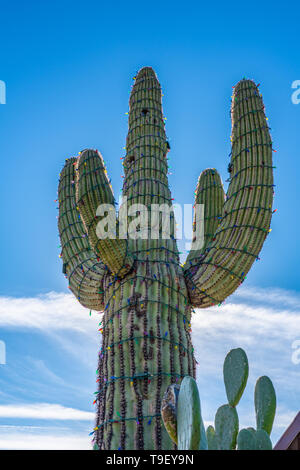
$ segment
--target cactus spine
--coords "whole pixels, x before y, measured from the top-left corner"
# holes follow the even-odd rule
[[[207,170],[200,176],[197,187],[196,202],[205,204],[205,247],[191,252],[184,267],[180,265],[173,223],[169,238],[158,220],[160,232],[156,239],[151,238],[150,218],[135,240],[129,235],[135,231],[131,223],[138,210],[141,223],[147,216],[136,204],[153,210],[153,204],[173,206],[167,178],[168,165],[166,156],[169,148],[165,132],[161,101],[161,89],[154,71],[146,66],[137,74],[130,98],[129,124],[124,161],[123,203],[120,208],[116,231],[103,240],[97,232],[98,224],[108,215],[100,210],[104,203],[111,209],[116,203],[102,158],[98,150],[84,150],[75,158],[68,159],[60,176],[59,191],[59,229],[62,247],[63,270],[69,281],[69,287],[81,304],[88,308],[104,312],[101,329],[103,334],[98,371],[97,414],[94,437],[95,449],[171,449],[172,442],[162,423],[160,412],[163,394],[169,385],[179,383],[186,376],[195,377],[195,364],[190,335],[191,312],[193,307],[205,307],[221,302],[238,287],[257,257],[269,229],[272,200],[272,153],[271,142],[258,89],[252,81],[243,80],[235,87],[232,111],[233,131],[231,170],[231,180],[225,205],[221,180],[216,170]],[[128,228],[121,215],[128,211]],[[129,234],[128,238],[121,236],[124,232]],[[172,213],[169,218],[174,222]]]

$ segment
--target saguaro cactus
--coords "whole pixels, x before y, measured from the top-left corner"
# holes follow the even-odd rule
[[[116,234],[104,239],[98,237],[97,226],[104,216],[99,207],[104,204],[115,205],[115,200],[102,157],[97,150],[84,150],[75,158],[68,159],[60,176],[59,191],[59,229],[62,245],[63,270],[69,280],[69,287],[81,304],[88,308],[104,312],[101,328],[103,334],[98,369],[97,415],[94,436],[95,445],[100,449],[171,449],[173,444],[162,423],[160,412],[162,397],[168,385],[180,383],[184,376],[195,376],[195,363],[190,336],[191,307],[206,307],[220,303],[237,288],[257,257],[269,229],[273,191],[272,168],[272,146],[261,97],[255,84],[249,80],[242,80],[234,89],[232,111],[233,127],[230,172],[231,181],[225,203],[221,180],[216,170],[208,169],[199,178],[195,202],[205,204],[205,245],[191,252],[184,266],[180,264],[173,223],[168,238],[158,218],[159,236],[151,239],[151,223],[146,212],[140,211],[140,226],[146,227],[134,236],[130,222],[140,209],[136,204],[143,204],[148,210],[156,204],[171,208],[172,200],[167,178],[168,167],[167,154],[170,147],[166,138],[161,100],[161,89],[153,68],[145,67],[137,74],[130,98],[129,127],[123,164],[125,173],[123,188],[124,201],[118,214],[128,213],[128,238],[124,237],[124,216],[117,226]]]

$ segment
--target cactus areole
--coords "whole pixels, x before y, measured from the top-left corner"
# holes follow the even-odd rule
[[[154,239],[142,232],[140,237],[123,237],[119,236],[120,223],[115,237],[99,238],[96,225],[104,218],[97,209],[104,204],[115,205],[115,200],[102,157],[97,150],[84,150],[75,158],[68,158],[60,175],[59,190],[59,227],[62,249],[63,271],[69,281],[69,287],[81,304],[90,309],[104,312],[101,325],[102,339],[98,369],[98,390],[95,396],[97,411],[95,427],[93,435],[94,447],[102,450],[171,449],[175,446],[164,427],[160,412],[162,398],[168,386],[173,383],[180,383],[184,376],[195,376],[195,362],[190,334],[191,314],[193,307],[204,308],[219,304],[240,285],[259,253],[269,230],[272,208],[273,187],[272,168],[272,145],[261,96],[255,83],[250,80],[242,80],[234,87],[232,106],[232,146],[229,189],[225,198],[220,176],[215,169],[207,169],[199,176],[195,203],[204,204],[204,243],[201,248],[191,251],[184,265],[180,264],[173,223],[167,239],[160,225],[159,237]],[[167,176],[168,169],[167,154],[170,148],[166,138],[160,85],[152,68],[144,67],[136,76],[130,97],[129,126],[123,163],[125,174],[122,192],[126,199],[129,228],[130,214],[136,216],[136,203],[150,208],[155,204],[173,206]],[[150,231],[150,217],[146,232]]]

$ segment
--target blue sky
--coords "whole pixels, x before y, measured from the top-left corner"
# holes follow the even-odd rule
[[[275,441],[299,409],[300,365],[291,361],[293,341],[300,339],[299,312],[299,275],[300,253],[298,245],[299,217],[299,139],[300,105],[291,103],[292,82],[300,78],[298,37],[300,5],[287,2],[280,6],[267,1],[257,7],[239,3],[155,2],[149,4],[135,1],[107,3],[88,1],[14,2],[2,6],[0,79],[6,82],[7,103],[0,106],[2,182],[0,188],[2,225],[1,236],[0,339],[6,343],[7,363],[0,366],[0,448],[23,447],[83,448],[89,446],[88,433],[93,423],[93,400],[97,351],[100,341],[97,331],[98,316],[83,309],[69,296],[66,281],[61,273],[55,204],[58,176],[66,158],[87,147],[98,148],[104,156],[116,195],[120,193],[122,168],[121,162],[127,129],[128,98],[136,71],[143,66],[153,66],[162,86],[166,129],[171,145],[170,159],[171,173],[169,179],[175,203],[193,203],[194,191],[199,173],[207,167],[216,167],[225,182],[230,148],[230,98],[233,85],[245,75],[260,84],[273,137],[276,190],[272,230],[261,253],[261,261],[255,264],[240,292],[230,298],[224,307],[198,312],[193,321],[196,350],[201,364],[198,376],[206,422],[212,421],[215,410],[226,400],[221,380],[222,362],[229,348],[241,346],[248,352],[253,371],[241,413],[245,418],[253,412],[251,386],[257,375],[268,374],[273,380],[279,396],[279,415],[274,433]]]

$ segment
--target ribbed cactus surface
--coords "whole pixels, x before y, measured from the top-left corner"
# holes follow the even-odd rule
[[[104,312],[101,325],[102,338],[98,370],[97,413],[94,441],[98,449],[171,449],[173,444],[162,423],[160,411],[163,394],[169,385],[179,383],[185,375],[195,377],[195,363],[190,336],[191,313],[193,306],[204,307],[221,302],[238,287],[257,257],[269,229],[273,191],[271,142],[258,89],[252,81],[243,80],[235,87],[232,108],[233,130],[232,136],[231,179],[226,201],[220,177],[215,170],[207,169],[199,178],[196,194],[196,203],[204,204],[204,247],[191,251],[184,268],[180,264],[174,229],[174,214],[170,212],[170,233],[159,218],[158,207],[164,204],[166,208],[171,208],[172,200],[167,177],[168,168],[167,155],[169,148],[165,132],[161,88],[152,67],[145,67],[137,74],[130,98],[129,123],[124,164],[123,203],[119,209],[116,228],[107,238],[99,237],[99,225],[106,217],[114,219],[116,202],[102,157],[97,150],[84,150],[75,158],[68,158],[60,176],[59,191],[59,230],[62,247],[63,270],[69,280],[69,287],[81,304],[88,308]]]

